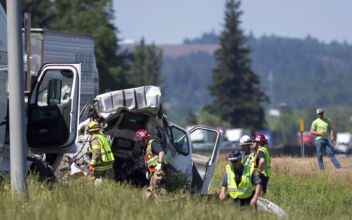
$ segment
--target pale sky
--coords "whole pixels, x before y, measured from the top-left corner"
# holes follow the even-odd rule
[[[115,20],[115,24],[118,28],[120,33],[118,35],[120,39],[138,42],[143,36],[147,43],[164,44],[181,44],[185,38],[194,38],[199,37],[205,32],[209,32],[213,30],[218,34],[223,29],[224,19],[225,0],[114,0]],[[269,35],[273,34],[277,36],[303,38],[309,35],[320,40],[328,43],[334,40],[340,42],[346,41],[352,45],[352,0],[242,0],[241,9],[245,13],[241,15],[242,28],[247,34],[251,31],[256,36]]]

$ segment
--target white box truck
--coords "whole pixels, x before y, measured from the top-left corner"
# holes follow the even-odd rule
[[[81,85],[81,81],[86,83],[82,93],[83,104],[88,101],[98,93],[98,74],[96,68],[94,54],[94,39],[90,36],[66,34],[41,30],[32,30],[32,38],[31,75],[35,77],[27,101],[27,137],[28,149],[27,153],[28,166],[46,168],[42,171],[48,172],[46,162],[33,157],[34,153],[43,155],[50,154],[51,163],[54,167],[59,164],[64,153],[72,152],[76,151],[75,141],[77,133],[78,117],[80,109]],[[8,105],[8,79],[7,34],[7,19],[5,11],[0,3],[0,172],[9,172],[10,168],[10,159],[8,137],[9,124],[8,121]],[[85,78],[81,75],[81,68],[86,75]],[[46,62],[54,62],[57,64],[51,63]]]
[[[41,29],[31,29],[31,40],[30,71],[31,77],[36,77],[37,73],[42,65],[46,63],[81,63],[82,78],[81,79],[81,93],[80,102],[81,107],[91,102],[99,93],[99,78],[94,51],[94,37],[89,35],[74,34],[52,31]]]

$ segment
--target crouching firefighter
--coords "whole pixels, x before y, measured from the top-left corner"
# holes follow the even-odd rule
[[[256,207],[256,205],[261,189],[261,181],[254,171],[254,167],[247,166],[241,163],[241,159],[243,155],[239,150],[233,150],[225,160],[232,162],[226,166],[226,170],[223,178],[221,184],[221,192],[219,196],[220,200],[224,200],[226,197],[226,190],[235,204],[241,206],[252,206]]]
[[[145,151],[144,159],[147,170],[147,175],[146,175],[149,180],[149,185],[145,191],[145,197],[148,201],[151,197],[158,198],[158,194],[165,195],[166,193],[166,180],[164,171],[163,166],[167,164],[166,156],[162,148],[156,139],[151,139],[149,134],[143,129],[136,132],[136,141]]]
[[[115,160],[107,139],[103,135],[99,133],[100,129],[99,124],[95,121],[91,121],[88,126],[88,132],[91,136],[89,142],[89,146],[88,151],[91,156],[91,160],[90,162],[89,169],[92,179],[95,180],[100,178],[104,178],[113,179],[114,177],[113,164]]]

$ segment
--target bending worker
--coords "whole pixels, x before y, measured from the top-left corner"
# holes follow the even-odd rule
[[[251,165],[253,167],[256,169],[257,174],[261,180],[262,185],[263,189],[263,192],[265,195],[268,182],[271,175],[271,168],[270,164],[271,164],[269,152],[265,146],[267,145],[267,140],[263,134],[258,134],[253,138],[254,147],[256,151],[254,154],[253,159]]]
[[[250,147],[252,145],[252,141],[250,137],[247,135],[243,135],[240,140],[240,144],[242,148],[242,153],[243,151],[244,155],[242,158],[241,163],[244,165],[249,167],[252,160],[253,159],[254,151],[251,150]]]
[[[227,190],[229,194],[233,200],[235,204],[239,204],[241,206],[247,206],[245,205],[255,206],[261,189],[261,181],[256,174],[253,167],[247,167],[241,164],[241,159],[243,155],[239,150],[233,150],[225,160],[232,162],[226,166],[226,170],[223,178],[221,184],[221,192],[219,196],[220,200],[224,200],[227,196],[225,194]]]
[[[110,179],[114,178],[113,164],[115,160],[106,137],[105,137],[99,133],[100,129],[99,124],[95,121],[91,121],[88,126],[88,133],[92,135],[89,141],[89,146],[88,151],[91,156],[91,160],[89,168],[93,180],[100,178],[104,178],[106,177]]]
[[[166,195],[165,173],[163,169],[163,165],[167,165],[166,156],[163,150],[158,141],[154,139],[150,139],[150,135],[143,129],[136,132],[136,141],[141,147],[145,149],[145,154],[144,159],[147,170],[147,177],[150,181],[149,185],[145,191],[145,198],[148,199],[152,196],[156,199],[158,194]]]

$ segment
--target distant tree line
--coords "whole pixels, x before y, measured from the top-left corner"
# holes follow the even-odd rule
[[[259,75],[260,87],[270,99],[270,103],[263,105],[267,108],[279,108],[281,103],[285,103],[293,109],[304,110],[313,105],[318,106],[343,106],[348,107],[352,106],[352,96],[347,95],[352,93],[352,87],[348,84],[352,79],[352,45],[345,43],[323,43],[309,36],[304,39],[300,39],[286,38],[274,36],[265,36],[257,38],[250,34],[247,43],[252,49],[249,57],[252,61],[252,71]],[[175,58],[165,58],[162,71],[165,75],[166,80],[164,85],[172,91],[174,87],[178,87],[178,91],[185,91],[181,96],[188,97],[192,94],[184,94],[188,91],[186,87],[197,84],[197,88],[207,88],[211,83],[211,69],[214,68],[214,56],[206,53],[198,53]],[[193,80],[194,75],[187,76],[187,84],[171,84],[168,78],[176,75],[176,66],[182,66],[185,72],[190,72],[203,77],[202,80]],[[198,98],[189,102],[185,101],[184,104],[195,112],[199,112],[200,108],[205,105],[210,103],[213,98],[208,91],[204,90],[203,95]],[[182,65],[186,59],[189,65]],[[179,75],[179,81],[182,81],[182,75]],[[168,96],[166,102],[172,101]],[[199,41],[203,38],[197,38],[197,45]],[[178,104],[172,104],[174,107]]]

